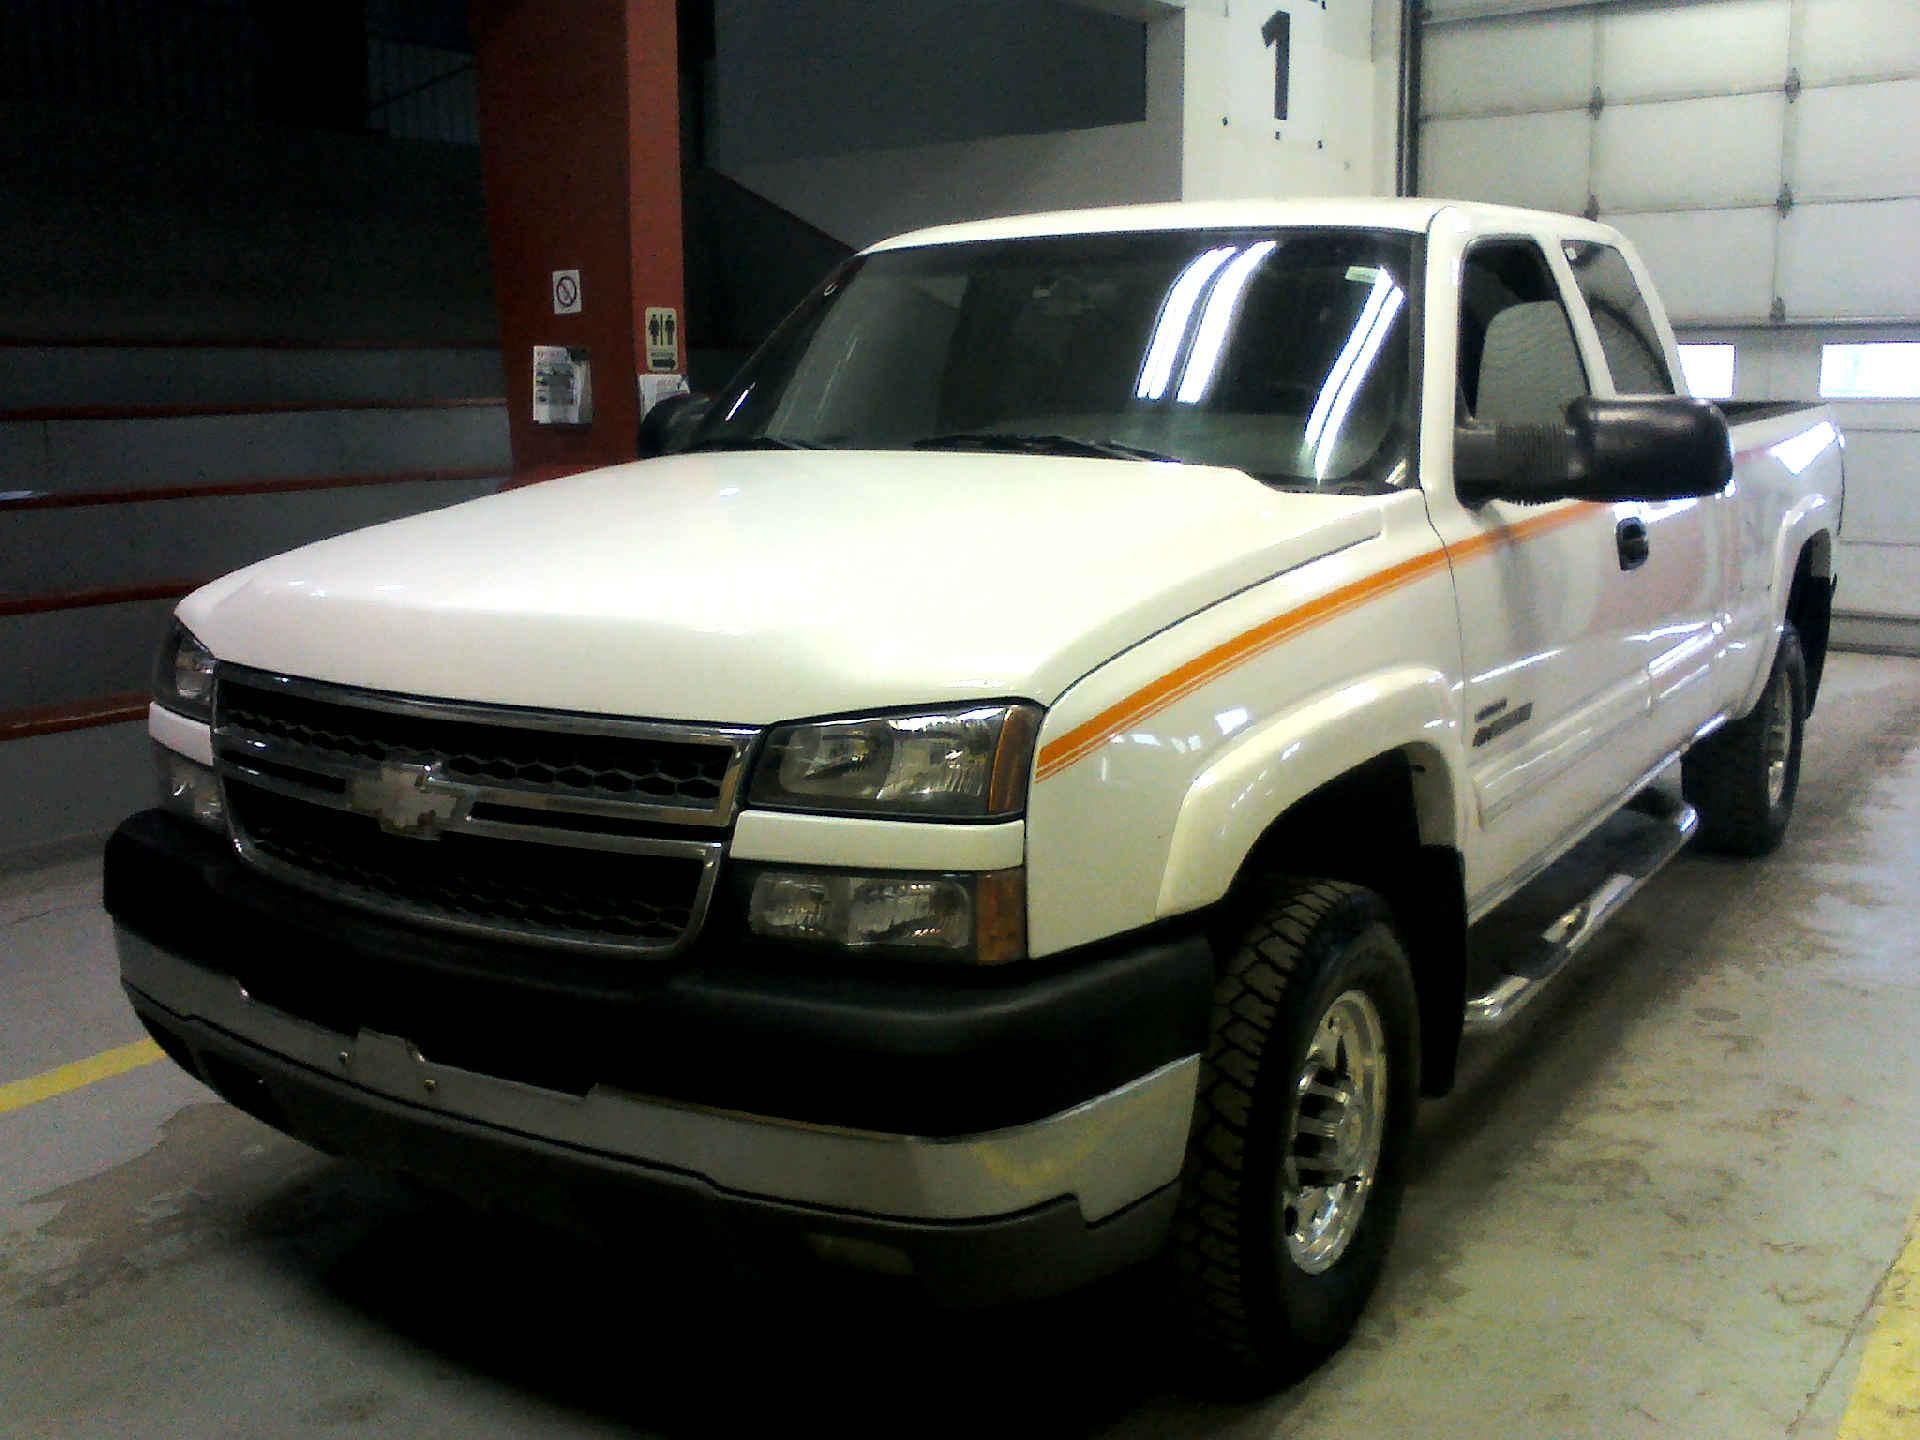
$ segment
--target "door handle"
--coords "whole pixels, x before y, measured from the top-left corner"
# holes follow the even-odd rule
[[[1635,517],[1619,521],[1616,531],[1616,539],[1620,569],[1625,572],[1637,569],[1650,558],[1650,540],[1645,522]]]

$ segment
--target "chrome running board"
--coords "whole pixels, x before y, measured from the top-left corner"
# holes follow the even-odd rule
[[[1549,985],[1610,918],[1686,845],[1698,825],[1697,812],[1669,789],[1649,787],[1564,858],[1472,928],[1469,949],[1491,959],[1494,983],[1466,1003],[1463,1025],[1465,1035],[1485,1034],[1509,1023]],[[1569,905],[1568,880],[1579,886]]]

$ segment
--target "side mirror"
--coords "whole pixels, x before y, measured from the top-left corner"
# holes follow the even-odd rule
[[[711,406],[711,396],[684,392],[663,398],[647,412],[640,422],[637,445],[638,457],[644,459],[676,453],[686,448]]]
[[[1454,469],[1457,493],[1470,506],[1495,498],[1535,503],[1571,498],[1600,502],[1677,499],[1717,494],[1732,477],[1731,441],[1724,415],[1709,402],[1682,397],[1578,398],[1568,405],[1566,425],[1469,425],[1455,430]]]

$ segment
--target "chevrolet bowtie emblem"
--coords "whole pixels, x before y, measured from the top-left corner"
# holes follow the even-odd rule
[[[386,833],[407,838],[436,839],[443,825],[464,815],[471,805],[471,796],[463,789],[439,778],[436,765],[386,764],[377,770],[354,776],[349,782],[345,796],[352,811],[375,819]]]

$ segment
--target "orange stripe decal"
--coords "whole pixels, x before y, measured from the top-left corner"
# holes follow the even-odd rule
[[[1043,746],[1038,755],[1035,780],[1043,781],[1089,756],[1114,737],[1158,713],[1216,679],[1286,641],[1444,569],[1450,561],[1459,562],[1543,535],[1583,518],[1599,506],[1580,503],[1430,551],[1336,589],[1259,624],[1188,661]]]

